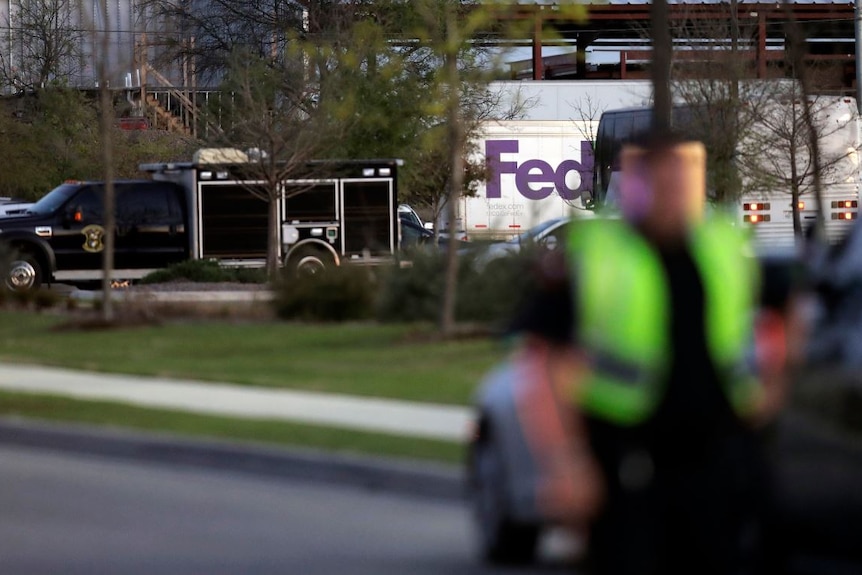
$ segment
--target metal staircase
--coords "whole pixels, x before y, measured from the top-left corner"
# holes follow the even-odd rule
[[[209,92],[202,92],[176,87],[163,75],[146,63],[146,77],[156,80],[157,85],[153,87],[142,87],[141,91],[145,105],[145,114],[155,129],[161,129],[184,134],[194,137],[217,137],[224,133],[218,122],[214,122],[207,112],[201,108],[198,102],[198,94],[205,94],[204,103],[209,101]]]

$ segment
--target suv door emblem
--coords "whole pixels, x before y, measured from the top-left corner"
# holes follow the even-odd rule
[[[83,245],[84,250],[88,252],[95,253],[103,251],[104,247],[103,239],[105,234],[104,227],[94,224],[84,227],[81,231],[85,238],[85,242]]]

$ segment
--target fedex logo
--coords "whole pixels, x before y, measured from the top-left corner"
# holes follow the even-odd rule
[[[505,161],[501,158],[502,154],[517,154],[519,150],[519,140],[487,140],[485,144],[485,157],[492,175],[487,184],[486,193],[488,199],[502,199],[501,177],[505,174],[514,174],[516,188],[521,195],[532,200],[540,200],[548,197],[555,189],[563,199],[572,200],[579,198],[581,190],[588,189],[584,184],[591,182],[591,178],[585,175],[592,173],[593,155],[590,142],[581,141],[581,162],[569,159],[563,161],[556,167],[541,159],[529,159],[519,163],[515,161]],[[573,172],[577,174],[577,185],[572,186],[567,181],[567,177]]]

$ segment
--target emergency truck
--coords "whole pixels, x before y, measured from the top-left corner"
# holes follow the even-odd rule
[[[200,150],[191,162],[148,164],[140,166],[152,179],[115,181],[114,279],[136,280],[159,268],[188,259],[216,259],[224,265],[258,267],[265,264],[268,240],[268,204],[266,184],[258,179],[247,155],[236,150]],[[373,264],[391,260],[398,246],[397,175],[400,159],[310,162],[294,172],[298,177],[280,181],[278,241],[280,261],[295,270],[312,272],[347,261]],[[103,206],[104,182],[65,182],[20,214],[0,218],[0,240],[8,256],[5,285],[15,291],[28,291],[53,282],[77,283],[101,279],[105,234]]]

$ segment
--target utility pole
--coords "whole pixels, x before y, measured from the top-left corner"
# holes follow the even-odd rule
[[[667,0],[653,0],[650,11],[651,19],[651,34],[653,53],[651,75],[654,93],[653,122],[653,130],[659,133],[666,133],[670,131],[671,125],[671,110],[672,106],[670,88],[670,71],[672,52],[672,43],[669,25],[668,5]]]
[[[104,172],[103,205],[103,228],[102,303],[101,315],[104,322],[109,323],[113,321],[114,315],[111,290],[114,264],[114,241],[115,227],[113,148],[111,139],[114,117],[113,103],[109,85],[108,58],[110,51],[110,43],[108,25],[108,11],[107,0],[100,0],[99,5],[104,29],[101,36],[100,49],[101,53],[97,55],[97,65],[99,81],[100,107],[100,132],[102,148],[102,159]],[[93,36],[96,37],[95,20],[93,26]]]
[[[858,113],[862,114],[862,0],[855,0],[855,66],[856,88],[856,100]]]

